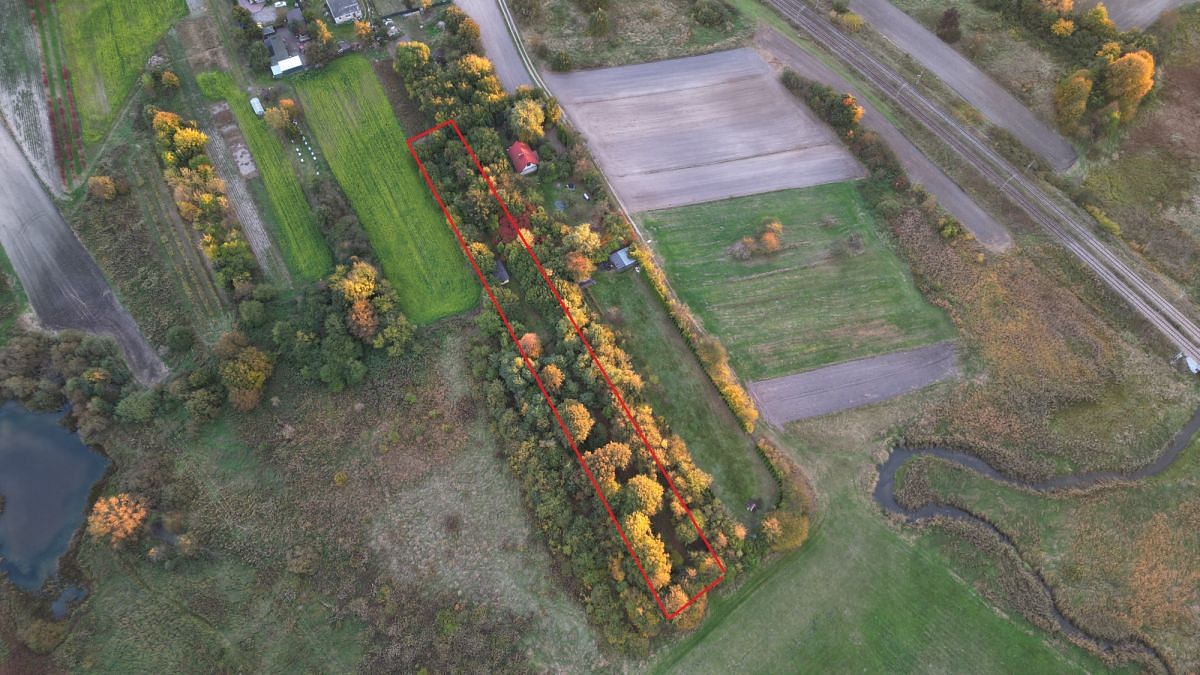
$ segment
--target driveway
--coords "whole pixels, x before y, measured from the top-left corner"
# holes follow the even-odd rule
[[[948,341],[921,348],[841,363],[797,374],[750,383],[749,389],[764,418],[779,428],[790,422],[824,415],[880,402],[956,376],[958,372],[955,347]]]
[[[788,67],[809,79],[821,82],[839,91],[852,93],[864,109],[863,124],[880,135],[896,155],[911,180],[922,185],[945,209],[965,226],[981,244],[993,251],[1003,251],[1011,245],[1012,239],[1006,228],[972,199],[948,176],[916,147],[854,87],[816,57],[798,46],[773,28],[765,28],[756,35],[755,42],[766,58],[779,68]]]
[[[123,353],[134,375],[144,384],[158,382],[167,374],[166,367],[140,332],[132,318],[115,297],[98,267],[63,218],[38,181],[32,169],[5,125],[0,124],[0,242],[7,254],[35,312],[43,325],[51,329],[76,329],[113,337]]]
[[[740,49],[699,56],[635,65],[542,76],[584,138],[624,204],[633,213],[859,178],[866,174],[829,128],[785,90],[765,61],[751,49]]]
[[[1043,122],[998,83],[918,22],[886,0],[851,0],[852,11],[860,14],[872,27],[938,77],[979,111],[991,124],[1009,131],[1028,149],[1042,158],[1056,171],[1065,171],[1075,164],[1077,157],[1073,147],[1048,125]]]
[[[485,52],[494,65],[498,77],[505,90],[511,92],[520,86],[535,86],[510,36],[496,0],[457,0],[456,4],[480,25],[481,39]]]

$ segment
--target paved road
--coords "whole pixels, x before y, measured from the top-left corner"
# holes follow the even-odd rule
[[[892,398],[956,376],[958,371],[954,344],[948,341],[925,347],[846,362],[792,375],[751,383],[749,388],[764,418],[773,425],[781,427],[787,423],[860,407]]]
[[[765,28],[756,35],[755,42],[768,60],[781,67],[788,67],[809,79],[821,82],[839,91],[853,93],[864,109],[864,125],[878,133],[896,155],[912,181],[920,184],[937,199],[940,204],[969,230],[982,245],[993,251],[1003,251],[1011,245],[1012,239],[1007,229],[989,213],[983,209],[948,176],[913,144],[852,85],[813,55],[798,46],[773,28]]]
[[[1196,0],[1104,0],[1109,16],[1116,24],[1120,30],[1139,29],[1147,27],[1154,23],[1163,12],[1196,2]],[[1099,0],[1084,0],[1077,4],[1077,8],[1081,9],[1093,7]]]
[[[41,323],[50,329],[77,329],[113,337],[124,354],[131,370],[140,381],[147,384],[159,381],[168,373],[166,367],[140,332],[132,318],[115,297],[98,267],[63,218],[45,191],[5,125],[0,124],[0,241]]]
[[[506,90],[510,92],[521,86],[534,84],[515,46],[506,26],[504,19],[496,0],[457,0],[456,4],[480,25],[481,39],[485,52],[494,65],[501,83]]]
[[[1182,293],[1174,292],[1169,300],[1157,287],[1167,285],[1138,262],[1127,257],[1118,246],[1110,246],[1096,236],[1092,219],[1062,194],[1031,179],[992,148],[989,142],[917,91],[903,78],[833,26],[829,21],[799,0],[767,0],[786,18],[857,71],[864,80],[923,125],[1056,240],[1179,350],[1194,359],[1200,360],[1200,329],[1192,318],[1197,310]]]
[[[1026,148],[1042,157],[1056,171],[1066,171],[1076,162],[1077,156],[1072,146],[993,79],[915,20],[886,0],[851,0],[851,8],[864,17],[871,26],[935,74],[987,118],[990,123],[1007,130],[1023,143]]]
[[[769,66],[752,50],[740,49],[699,56],[628,66],[543,76],[581,133],[627,209],[640,212],[863,177],[864,171],[829,128],[784,89]]]

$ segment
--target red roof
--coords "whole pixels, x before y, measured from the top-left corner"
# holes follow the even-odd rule
[[[518,172],[522,171],[531,164],[537,164],[538,160],[538,155],[530,146],[523,142],[517,140],[508,150],[509,157],[514,167]]]

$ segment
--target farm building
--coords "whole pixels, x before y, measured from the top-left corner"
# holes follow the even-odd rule
[[[616,251],[609,256],[609,261],[612,265],[615,271],[622,271],[636,265],[636,260],[632,258],[628,246]]]
[[[518,141],[508,148],[508,153],[514,169],[522,175],[528,175],[537,171],[538,167],[538,154],[524,142]]]
[[[274,31],[265,41],[270,57],[272,75],[277,78],[287,73],[300,69],[305,65],[301,53],[299,41],[293,32],[289,28],[283,27]]]
[[[341,24],[363,19],[363,14],[361,8],[357,0],[326,0],[326,5],[333,19],[335,24]]]
[[[271,66],[272,75],[277,78],[287,73],[303,68],[304,64],[300,56],[296,55],[282,60]]]

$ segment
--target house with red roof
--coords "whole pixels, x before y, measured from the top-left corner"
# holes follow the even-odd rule
[[[521,175],[528,175],[537,171],[539,158],[536,152],[528,144],[518,141],[508,148],[508,154],[514,169]]]

